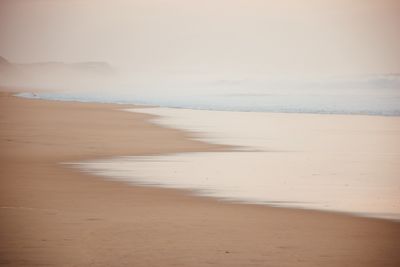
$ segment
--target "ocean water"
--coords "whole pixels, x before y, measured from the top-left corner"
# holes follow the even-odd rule
[[[113,90],[78,90],[73,92],[41,93],[23,93],[18,96],[54,100],[152,105],[157,107],[126,111],[142,112],[159,116],[154,122],[166,126],[194,132],[196,138],[207,142],[231,145],[235,148],[231,151],[206,153],[189,153],[139,157],[126,157],[67,164],[111,179],[118,179],[137,185],[156,186],[189,190],[193,194],[211,197],[229,201],[350,213],[362,216],[400,220],[400,122],[400,84],[397,76],[387,76],[353,82],[307,83],[298,84],[245,81],[220,81],[202,84],[201,88],[181,86],[171,91],[165,84],[162,91],[154,87],[143,90],[113,88]]]
[[[111,179],[117,179],[137,185],[156,186],[189,190],[193,194],[237,202],[351,213],[361,216],[400,220],[400,142],[398,138],[400,131],[400,117],[296,114],[194,110],[166,108],[146,108],[127,111],[139,112],[161,116],[153,122],[166,126],[196,132],[195,138],[208,142],[235,146],[233,151],[217,152],[186,153],[154,156],[123,157],[106,160],[96,160],[71,164],[81,169]]]
[[[400,116],[400,75],[380,75],[346,78],[307,80],[279,79],[264,79],[258,78],[233,80],[225,79],[218,79],[207,77],[197,77],[190,79],[175,77],[154,78],[154,82],[149,81],[124,84],[118,83],[114,85],[108,84],[104,86],[98,85],[92,88],[77,88],[73,90],[58,90],[54,92],[49,91],[38,94],[24,93],[19,95],[23,97],[39,98],[55,100],[116,103],[149,105],[163,107],[226,111],[243,111],[291,113],[344,114],[358,114],[396,116]]]

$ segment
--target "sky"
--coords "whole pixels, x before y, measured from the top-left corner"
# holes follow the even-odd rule
[[[400,73],[400,1],[392,0],[292,0],[269,1],[263,0],[122,0],[107,1],[97,0],[0,0],[0,55],[14,62],[61,61],[65,62],[88,61],[106,61],[120,69],[138,72],[193,73],[248,74],[255,73],[274,76],[287,75],[352,75]]]

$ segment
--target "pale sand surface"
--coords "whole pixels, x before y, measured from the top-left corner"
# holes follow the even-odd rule
[[[400,266],[400,224],[382,220],[359,218],[338,214],[250,205],[230,204],[207,198],[192,197],[184,192],[176,190],[129,186],[121,182],[108,181],[67,168],[58,163],[104,157],[127,155],[144,155],[172,152],[223,150],[223,146],[211,145],[188,139],[188,134],[147,123],[150,115],[119,111],[120,106],[20,99],[3,93],[0,98],[0,178],[0,265],[9,266],[351,266]]]

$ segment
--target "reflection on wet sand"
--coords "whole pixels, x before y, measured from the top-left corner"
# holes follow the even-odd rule
[[[110,160],[86,162],[80,166],[87,170],[109,177],[117,178],[141,184],[193,190],[196,194],[221,198],[226,200],[253,203],[355,213],[360,215],[400,220],[400,180],[400,143],[397,138],[400,133],[400,118],[371,116],[286,114],[226,112],[154,108],[134,110],[146,113],[161,115],[157,122],[168,126],[181,128],[197,133],[197,137],[206,141],[233,145],[240,148],[232,151],[199,153],[189,153],[155,156],[118,158]]]

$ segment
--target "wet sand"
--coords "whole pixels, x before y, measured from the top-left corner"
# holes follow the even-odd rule
[[[384,220],[360,218],[339,214],[251,205],[231,204],[212,199],[190,196],[185,191],[134,186],[130,186],[122,182],[109,181],[70,169],[59,163],[114,156],[162,154],[176,152],[203,151],[221,151],[229,148],[192,140],[188,133],[162,127],[149,123],[150,115],[120,111],[121,106],[111,105],[20,99],[4,93],[0,96],[0,173],[0,264],[6,266],[400,266],[400,224]]]

